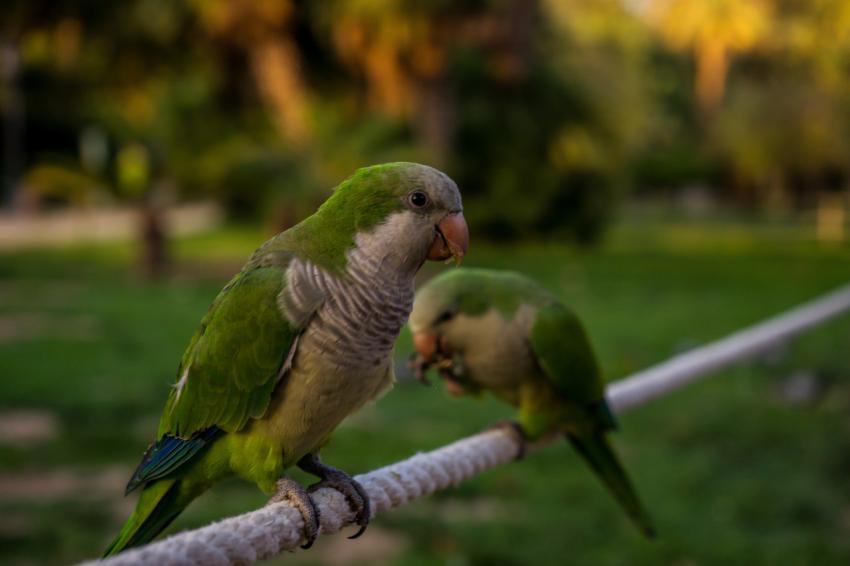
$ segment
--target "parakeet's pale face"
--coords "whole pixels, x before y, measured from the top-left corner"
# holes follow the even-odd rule
[[[467,251],[469,234],[463,214],[460,194],[454,182],[443,173],[426,166],[417,166],[408,170],[398,184],[395,197],[400,205],[372,231],[382,248],[402,257],[402,263],[408,263],[416,269],[425,260],[441,261],[453,258],[459,263]]]

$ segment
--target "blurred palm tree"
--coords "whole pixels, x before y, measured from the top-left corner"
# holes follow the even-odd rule
[[[365,80],[367,107],[409,121],[419,142],[427,148],[437,163],[445,162],[454,142],[457,120],[457,99],[450,68],[458,53],[472,51],[483,53],[492,72],[508,82],[523,78],[528,71],[531,39],[539,6],[538,0],[510,0],[506,2],[474,1],[417,3],[406,0],[392,0],[378,3],[360,0],[336,0],[314,10],[313,17],[320,37],[327,37],[342,64]]]
[[[308,92],[306,82],[303,77],[302,58],[293,31],[296,14],[296,6],[292,0],[193,0],[192,5],[204,30],[215,39],[233,45],[245,54],[251,72],[260,94],[273,114],[280,133],[289,141],[297,145],[306,144],[312,138],[308,115]]]
[[[651,23],[674,49],[692,50],[696,67],[694,90],[696,99],[703,117],[711,116],[723,99],[731,59],[734,55],[749,51],[771,32],[773,21],[773,7],[770,0],[652,0],[648,12]]]

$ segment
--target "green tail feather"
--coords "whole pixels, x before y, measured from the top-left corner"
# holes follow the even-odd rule
[[[652,521],[640,502],[633,487],[606,438],[603,432],[595,432],[588,435],[579,435],[567,434],[567,437],[573,446],[593,469],[601,480],[609,489],[625,511],[644,535],[651,539],[656,535]]]
[[[117,536],[104,553],[104,557],[112,556],[128,548],[144,544],[152,540],[168,526],[182,511],[192,499],[181,493],[180,482],[173,478],[159,480],[148,485],[144,488],[134,511]]]

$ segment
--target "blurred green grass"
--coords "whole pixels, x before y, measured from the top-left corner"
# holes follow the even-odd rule
[[[404,564],[699,564],[848,563],[850,555],[850,323],[846,316],[805,336],[764,359],[742,365],[623,416],[615,443],[658,525],[659,540],[644,542],[567,446],[556,446],[428,499],[380,516],[373,526],[397,542],[362,561]],[[96,556],[120,526],[130,504],[121,497],[121,484],[152,436],[183,347],[215,294],[264,236],[249,228],[232,228],[175,242],[178,272],[165,283],[144,283],[131,274],[132,249],[122,245],[0,254],[0,410],[32,409],[50,412],[60,424],[56,438],[23,444],[0,443],[0,563],[60,563]],[[615,379],[778,312],[850,280],[850,247],[815,245],[804,228],[734,222],[703,224],[656,222],[620,224],[604,247],[589,253],[552,245],[500,246],[475,242],[467,264],[522,270],[557,292],[584,317],[608,379]],[[356,474],[472,433],[511,411],[492,400],[450,399],[438,389],[403,380],[384,399],[345,422],[324,454],[326,460]],[[183,529],[257,507],[265,500],[255,488],[233,480],[205,495],[180,518],[173,529]],[[790,376],[801,371],[814,376],[814,394],[800,401],[781,393]],[[279,563],[331,561],[330,547],[341,542],[321,540],[314,551],[278,559]],[[349,544],[349,563],[379,537],[367,535]],[[404,333],[396,350],[401,361],[409,353],[409,336]],[[23,477],[36,486],[28,492],[13,489]],[[76,480],[62,490],[54,485],[68,474]],[[443,268],[430,265],[423,278]]]

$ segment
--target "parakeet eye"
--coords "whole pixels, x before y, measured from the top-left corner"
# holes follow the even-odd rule
[[[447,309],[440,313],[440,314],[435,321],[437,324],[445,322],[449,320],[454,317],[455,313],[454,309]]]
[[[409,201],[412,206],[416,208],[422,208],[428,204],[428,196],[423,192],[419,191],[415,191],[409,195]]]

